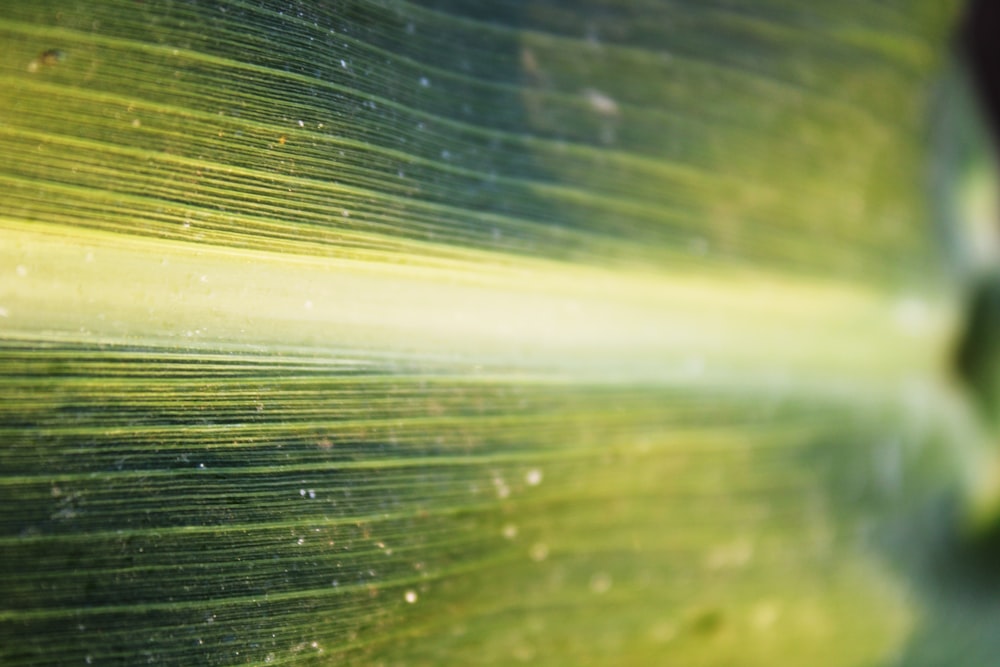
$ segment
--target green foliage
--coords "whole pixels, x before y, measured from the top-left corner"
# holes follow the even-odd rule
[[[115,2],[13,2],[0,20],[0,184],[0,508],[0,661],[4,664],[439,664],[794,665],[990,664],[997,651],[988,570],[962,559],[955,542],[969,495],[991,511],[993,456],[969,402],[949,375],[965,286],[942,244],[924,191],[926,114],[955,5],[951,2],[434,2]]]

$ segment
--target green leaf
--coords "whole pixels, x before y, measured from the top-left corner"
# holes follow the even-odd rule
[[[706,2],[634,0],[580,2],[111,2],[13,2],[0,20],[0,272],[0,564],[0,662],[7,664],[438,664],[797,665],[991,664],[996,652],[990,570],[965,559],[956,541],[967,520],[992,521],[997,465],[987,429],[949,367],[962,322],[968,270],[962,225],[937,221],[926,191],[928,117],[956,2]]]

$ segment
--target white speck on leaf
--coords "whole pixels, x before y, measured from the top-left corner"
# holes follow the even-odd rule
[[[583,95],[592,110],[599,115],[607,117],[617,117],[620,113],[620,109],[618,103],[612,98],[606,94],[594,88],[588,88],[583,91]]]

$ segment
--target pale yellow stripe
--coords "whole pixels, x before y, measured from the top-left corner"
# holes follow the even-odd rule
[[[952,335],[954,315],[947,307],[903,294],[890,297],[855,286],[785,279],[758,271],[742,274],[731,271],[694,275],[615,272],[537,259],[490,258],[484,251],[470,252],[468,261],[433,267],[344,259],[300,256],[117,235],[6,219],[0,236],[0,315],[5,336],[52,335],[84,341],[101,340],[296,347],[343,351],[388,352],[419,360],[439,360],[482,369],[513,368],[587,376],[609,381],[668,382],[727,377],[758,383],[762,375],[776,380],[894,382],[934,372]]]

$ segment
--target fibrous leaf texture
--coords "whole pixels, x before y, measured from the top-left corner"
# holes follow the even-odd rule
[[[947,371],[964,295],[951,229],[934,218],[928,192],[928,116],[956,3],[936,0],[713,0],[204,2],[199,1],[5,2],[0,23],[0,660],[5,665],[209,664],[838,666],[992,664],[999,648],[989,582],[944,566],[964,495],[985,468],[981,429]]]

